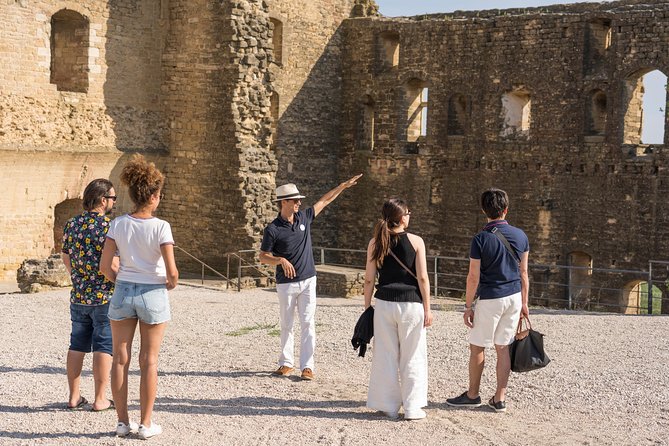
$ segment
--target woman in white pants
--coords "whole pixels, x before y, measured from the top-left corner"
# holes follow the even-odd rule
[[[367,407],[381,411],[394,420],[399,417],[400,406],[404,411],[404,418],[415,420],[425,418],[427,414],[422,409],[427,403],[427,363],[426,328],[432,324],[432,314],[430,310],[430,294],[424,242],[421,237],[406,232],[411,215],[405,202],[400,199],[390,199],[385,202],[382,209],[382,217],[375,226],[373,236],[368,245],[364,291],[365,309],[370,306],[377,271],[379,275],[375,297],[373,357],[367,403]]]

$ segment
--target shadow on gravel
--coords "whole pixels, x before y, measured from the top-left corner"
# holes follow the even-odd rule
[[[225,416],[280,416],[293,417],[297,416],[321,418],[366,419],[374,418],[376,414],[349,410],[340,410],[348,408],[352,409],[366,406],[364,401],[341,400],[314,401],[296,400],[288,400],[266,397],[240,397],[228,399],[196,399],[156,398],[155,410],[166,412],[196,414],[211,414]]]
[[[22,373],[45,374],[59,374],[66,375],[66,369],[61,367],[56,367],[44,365],[38,367],[28,368],[17,368],[4,366],[0,366],[0,373],[17,372]],[[88,373],[89,376],[93,374],[90,372],[82,372],[84,376]]]
[[[22,432],[0,431],[0,438],[32,439],[49,439],[70,438],[75,439],[80,438],[99,439],[105,437],[110,437],[114,436],[114,433],[107,432],[89,433],[59,432],[57,433],[49,432],[51,433],[32,433]]]
[[[170,372],[161,371],[157,372],[159,376],[185,376],[208,377],[236,378],[253,377],[266,377],[271,376],[271,371],[262,372],[254,371],[196,371],[168,371]]]

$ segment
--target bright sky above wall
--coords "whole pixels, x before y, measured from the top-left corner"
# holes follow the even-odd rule
[[[560,0],[469,0],[465,1],[461,0],[376,0],[382,14],[386,16],[410,16],[428,13],[451,12],[458,10],[478,10],[541,6],[560,4],[577,3],[576,1]],[[664,137],[665,104],[667,79],[666,75],[659,71],[654,71],[644,76],[644,89],[642,142],[654,144],[663,143]]]

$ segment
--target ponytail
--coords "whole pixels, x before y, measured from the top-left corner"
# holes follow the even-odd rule
[[[372,251],[372,257],[376,264],[377,268],[381,268],[385,257],[389,254],[391,247],[397,244],[399,236],[390,230],[397,227],[401,224],[402,217],[407,214],[408,208],[404,200],[393,198],[388,200],[383,204],[382,211],[382,218],[376,224],[373,231],[373,239],[374,245]]]

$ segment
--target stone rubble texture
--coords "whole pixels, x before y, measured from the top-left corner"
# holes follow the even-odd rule
[[[412,230],[426,238],[429,253],[467,258],[469,238],[485,223],[476,201],[481,191],[493,185],[508,190],[512,203],[509,219],[529,233],[533,263],[565,265],[573,253],[585,253],[596,267],[645,270],[649,260],[667,258],[669,218],[662,210],[668,190],[666,145],[642,146],[638,139],[639,113],[630,112],[639,101],[638,77],[654,68],[669,74],[669,3],[658,0],[639,0],[384,18],[372,0],[121,0],[33,1],[0,3],[0,186],[0,275],[11,279],[24,258],[44,258],[57,248],[57,222],[70,215],[86,184],[96,177],[108,177],[118,185],[117,215],[132,208],[117,175],[130,154],[141,151],[168,175],[159,216],[170,221],[178,245],[225,274],[227,252],[258,249],[263,227],[275,217],[274,188],[283,182],[297,182],[308,206],[339,182],[358,172],[366,174],[354,190],[348,191],[314,222],[314,245],[364,249],[384,197],[405,196],[413,210]],[[60,90],[51,80],[53,16],[66,8],[87,19],[87,28],[72,38],[88,42],[87,57],[72,61],[73,71],[85,64],[85,92]],[[530,101],[529,129],[504,129],[503,95]],[[422,86],[429,89],[427,131],[420,137],[407,122],[407,110],[417,104],[409,95]],[[622,288],[637,278],[623,272],[606,278],[611,288]],[[621,299],[617,293],[586,297],[612,303]],[[184,268],[200,269],[182,256]],[[581,283],[603,284],[586,276]]]

